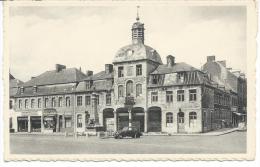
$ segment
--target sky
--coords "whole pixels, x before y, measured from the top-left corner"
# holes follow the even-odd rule
[[[131,26],[135,22],[136,14],[136,7],[132,5],[130,6],[76,6],[72,7],[66,6],[36,6],[10,7],[9,31],[10,47],[10,71],[13,76],[23,81],[27,81],[33,76],[37,76],[46,71],[55,70],[55,64],[63,64],[70,68],[72,67],[81,68],[83,72],[90,69],[96,73],[105,69],[105,64],[112,63],[116,53],[120,48],[131,43]],[[246,73],[246,7],[240,6],[156,6],[148,5],[146,6],[141,6],[139,10],[140,22],[144,23],[145,29],[145,44],[154,48],[161,56],[163,62],[166,63],[166,55],[174,55],[176,62],[185,62],[199,69],[206,61],[207,56],[215,55],[217,60],[226,60],[228,66]]]

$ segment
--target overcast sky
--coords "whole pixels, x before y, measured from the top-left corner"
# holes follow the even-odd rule
[[[10,24],[9,28],[10,36],[10,72],[17,78],[23,81],[29,80],[32,76],[36,76],[48,70],[53,70],[56,63],[63,64],[68,68],[73,67],[82,68],[82,71],[91,70],[95,73],[104,70],[104,64],[111,63],[118,49],[131,43],[131,26],[135,22],[136,14],[136,6],[85,7],[48,7],[10,7]],[[217,60],[227,60],[227,66],[246,72],[246,7],[235,7],[197,7],[171,6],[167,6],[140,6],[140,21],[145,24],[145,44],[154,48],[161,56],[163,62],[165,63],[166,56],[170,54],[176,57],[176,62],[185,62],[199,69],[206,61],[207,55],[215,55]]]

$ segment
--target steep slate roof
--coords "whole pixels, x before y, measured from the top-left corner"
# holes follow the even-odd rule
[[[14,78],[10,73],[9,75],[9,96],[14,96],[18,91],[18,87],[23,84],[23,82],[19,80]]]
[[[35,94],[33,91],[33,87],[25,87],[24,89],[24,93],[22,94],[16,94],[15,97],[33,96],[45,95],[60,94],[72,93],[75,89],[76,85],[75,83],[72,83],[68,84],[59,85],[43,86],[39,86],[37,87],[37,91]]]
[[[172,67],[168,67],[167,65],[163,64],[164,65],[160,65],[150,74],[164,74],[177,72],[186,71],[197,71],[199,70],[183,62],[179,63],[174,64],[174,66]]]
[[[161,58],[159,54],[156,51],[156,50],[149,46],[145,45],[141,43],[137,43],[139,44],[133,44],[125,46],[119,49],[119,51],[117,52],[113,61],[113,63],[122,62],[134,61],[139,60],[150,60],[157,63],[162,64]]]
[[[109,79],[113,78],[113,73],[110,73],[108,74],[104,71],[100,71],[102,72],[97,73],[92,76],[85,77],[83,80],[100,80]]]
[[[38,85],[49,85],[56,84],[73,83],[78,82],[82,80],[82,79],[86,77],[86,75],[82,73],[82,72],[75,68],[67,68],[69,69],[64,69],[58,72],[55,71],[57,70],[47,71],[40,75],[24,83],[23,86],[26,87]]]

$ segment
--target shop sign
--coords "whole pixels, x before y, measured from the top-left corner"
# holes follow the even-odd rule
[[[57,113],[56,109],[44,109],[43,111],[43,115],[56,115]]]
[[[17,120],[20,121],[28,121],[28,117],[17,117]]]

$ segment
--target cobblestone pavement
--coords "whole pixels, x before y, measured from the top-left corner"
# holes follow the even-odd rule
[[[72,137],[56,136],[30,135],[10,135],[10,149],[12,154],[125,154],[158,154],[162,153],[167,154],[180,154],[213,153],[246,153],[246,132],[234,132],[228,134],[217,136],[143,136],[139,139],[115,139],[111,138],[105,139],[101,139],[96,137],[82,138],[78,138],[76,139]]]

